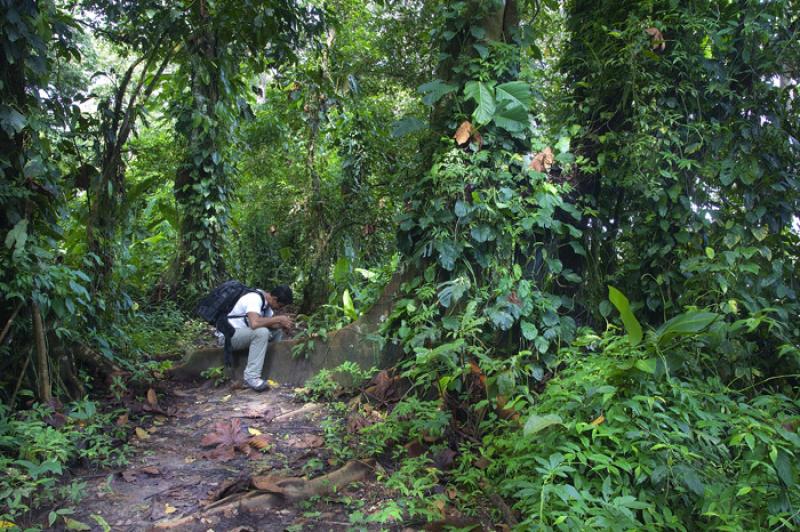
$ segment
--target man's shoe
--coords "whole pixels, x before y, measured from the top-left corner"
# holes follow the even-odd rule
[[[257,392],[263,391],[269,388],[268,382],[262,379],[258,378],[256,379],[245,379],[245,383],[252,389]]]

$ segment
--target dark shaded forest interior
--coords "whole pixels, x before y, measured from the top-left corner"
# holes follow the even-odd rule
[[[800,528],[800,382],[800,1],[420,0],[0,0],[0,530],[792,530]],[[228,366],[212,326],[195,312],[200,299],[229,278],[262,290],[263,312],[242,327],[270,341],[263,369],[240,351]],[[273,299],[278,286],[289,286],[294,298]],[[262,330],[284,328],[283,342]]]

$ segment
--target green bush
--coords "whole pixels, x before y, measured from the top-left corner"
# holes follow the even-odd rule
[[[76,504],[78,489],[59,489],[60,479],[66,467],[79,462],[95,467],[115,467],[126,463],[127,445],[120,445],[120,441],[125,435],[125,430],[116,426],[113,421],[121,412],[98,413],[94,402],[86,400],[69,404],[63,417],[48,406],[36,405],[29,410],[13,415],[6,406],[0,405],[0,499],[0,521],[19,525],[27,519],[32,511],[66,497]]]
[[[781,393],[748,394],[753,388],[738,391],[729,387],[711,370],[702,378],[696,370],[711,362],[725,363],[714,348],[714,334],[691,337],[652,359],[650,350],[653,341],[634,348],[626,337],[585,334],[574,346],[561,352],[566,369],[550,382],[529,416],[522,434],[518,429],[484,437],[484,454],[492,463],[485,476],[496,480],[500,491],[524,517],[523,527],[569,530],[580,528],[629,529],[734,530],[799,526],[800,487],[796,481],[800,443],[797,427],[800,416],[800,400]]]

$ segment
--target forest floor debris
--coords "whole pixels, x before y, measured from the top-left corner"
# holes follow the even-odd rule
[[[133,450],[128,467],[102,476],[91,470],[75,471],[73,479],[86,481],[85,495],[73,518],[100,531],[96,523],[104,521],[113,531],[166,530],[206,531],[211,530],[353,530],[349,517],[352,512],[378,506],[393,496],[375,480],[375,464],[370,462],[339,463],[325,444],[319,421],[328,413],[323,405],[312,403],[301,405],[295,402],[291,389],[281,387],[261,394],[234,386],[219,387],[176,384],[167,396],[158,398],[172,416],[148,415],[129,440]]]

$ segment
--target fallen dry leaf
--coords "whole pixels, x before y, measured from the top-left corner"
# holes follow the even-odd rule
[[[157,467],[153,466],[145,466],[147,467],[140,468],[139,471],[143,473],[145,473],[152,476],[157,476],[161,474],[160,470]]]
[[[250,437],[242,430],[240,418],[233,418],[232,420],[219,422],[215,424],[213,432],[204,436],[201,441],[201,446],[217,446],[207,454],[207,458],[218,459],[224,461],[232,460],[235,456],[235,452],[237,449],[251,458],[258,456],[254,448],[258,449],[265,448],[257,446],[270,443],[265,435],[261,435]],[[250,444],[254,438],[260,438],[254,443]]]
[[[222,397],[221,402],[226,402],[230,400],[232,396],[230,395],[232,394],[225,395],[227,396]]]
[[[657,49],[662,51],[665,50],[666,44],[662,32],[658,29],[654,27],[649,27],[645,31],[651,38],[651,45],[653,50]]]
[[[136,427],[135,430],[136,435],[138,439],[143,440],[150,438],[150,434],[146,431],[140,427]]]
[[[373,377],[369,386],[363,391],[368,398],[376,400],[381,403],[397,402],[402,394],[400,387],[400,378],[391,376],[387,370],[382,370]]]
[[[261,431],[257,429],[252,427],[248,427],[248,431],[250,435],[257,436],[262,435],[262,433]]]
[[[116,421],[116,425],[119,426],[125,426],[127,425],[129,421],[129,417],[128,413],[126,413],[119,416]]]
[[[312,434],[302,434],[300,435],[290,436],[287,441],[288,445],[294,448],[317,448],[324,445],[324,440],[321,436]]]
[[[156,393],[153,388],[149,388],[146,395],[146,399],[148,404],[152,407],[157,407],[158,405],[157,397]]]
[[[434,466],[441,470],[446,470],[452,468],[454,464],[454,460],[458,453],[450,448],[446,447],[438,452],[433,456],[433,460]]]
[[[489,467],[490,463],[488,459],[484,457],[480,457],[473,462],[473,465],[477,468],[483,470]]]
[[[261,434],[253,437],[248,441],[249,445],[261,451],[267,450],[272,447],[272,442],[270,438],[265,435]]]
[[[169,515],[177,511],[177,508],[176,508],[172,506],[168,503],[166,503],[165,506],[164,512]]]
[[[546,147],[544,150],[536,154],[532,160],[529,167],[535,171],[540,172],[546,172],[551,168],[554,162],[554,155],[550,147]]]
[[[472,131],[472,124],[468,121],[463,121],[455,132],[454,137],[458,145],[460,146],[468,142],[470,138]]]

